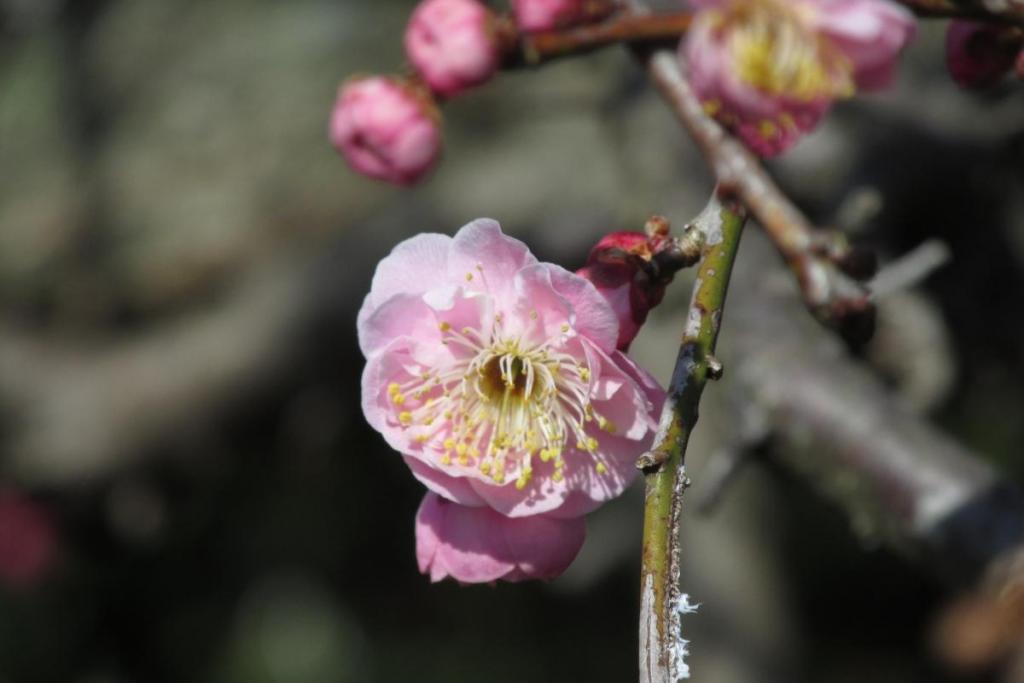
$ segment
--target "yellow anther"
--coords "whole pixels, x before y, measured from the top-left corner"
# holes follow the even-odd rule
[[[442,465],[450,465],[451,463],[451,458],[449,454],[445,453],[445,454],[441,456],[440,461]]]
[[[561,326],[561,330],[564,334],[565,333],[569,332],[570,328],[569,324],[563,323]]]
[[[465,278],[468,281],[472,281],[474,276],[473,275],[471,272],[467,272]]]
[[[579,374],[580,378],[584,381],[589,381],[591,374],[588,368],[582,366],[579,370]]]
[[[554,482],[561,482],[564,478],[563,472],[560,470],[556,470],[551,477]]]
[[[420,434],[415,437],[415,442],[420,443],[424,443],[429,440],[429,436],[426,434]]]
[[[404,395],[400,393],[392,394],[392,402],[396,405],[400,406],[404,403],[405,399]]]
[[[451,325],[447,322],[445,321],[441,321],[438,326],[440,330],[440,331],[445,332],[449,331],[451,329]]]
[[[597,450],[599,444],[598,443],[597,439],[593,437],[588,437],[586,444],[586,450],[591,451],[591,452]]]
[[[400,384],[393,382],[388,385],[388,394],[392,396],[396,395],[400,393]]]
[[[432,425],[434,421],[434,417],[429,417],[423,421],[423,424],[428,427]]]
[[[467,445],[463,443],[459,443],[455,448],[456,452],[460,457],[461,459],[465,459],[468,449]]]
[[[597,463],[596,468],[597,473],[602,475],[608,472],[607,467],[603,464],[605,463]]]
[[[451,450],[455,448],[455,440],[450,437],[445,439],[443,443],[443,447],[447,450]]]
[[[489,474],[491,469],[491,465],[488,461],[484,461],[479,465],[479,469],[481,473],[485,475]]]
[[[765,138],[775,138],[778,134],[779,131],[777,125],[772,121],[768,119],[764,119],[758,123],[758,131],[761,136]]]
[[[530,311],[529,315],[532,320],[536,320],[538,317],[538,313],[535,309]]]
[[[402,425],[407,426],[411,424],[413,419],[412,414],[408,411],[401,411],[398,417],[399,421]]]
[[[722,105],[721,101],[714,99],[703,101],[702,105],[705,112],[708,116],[714,117],[721,111]]]

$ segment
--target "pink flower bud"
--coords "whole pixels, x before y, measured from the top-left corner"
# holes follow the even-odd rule
[[[9,489],[0,489],[0,582],[11,589],[28,589],[43,579],[54,563],[57,553],[57,539],[53,522],[46,509],[26,496]]]
[[[659,238],[652,238],[641,232],[615,232],[603,237],[592,250],[584,267],[577,271],[577,275],[591,281],[612,307],[619,319],[619,334],[616,345],[619,350],[626,351],[644,323],[650,310],[662,301],[668,280],[655,281],[647,265],[662,242]]]
[[[425,0],[414,10],[407,27],[404,40],[406,53],[414,68],[433,91],[445,96],[452,96],[489,80],[500,66],[501,50],[495,24],[495,16],[487,7],[476,0]]]
[[[440,114],[429,97],[409,83],[390,77],[371,77],[351,80],[340,89],[330,120],[329,135],[332,143],[354,170],[369,177],[403,185],[415,183],[431,170],[439,157],[441,148]]]
[[[1006,75],[1014,63],[1021,46],[1021,41],[1014,28],[962,20],[955,20],[950,23],[946,37],[946,58],[948,70],[956,82],[964,88],[983,88],[993,85]]]
[[[585,523],[583,518],[558,519],[543,515],[515,518],[509,518],[487,507],[470,507],[451,502],[434,493],[427,493],[417,513],[415,527],[417,559],[420,571],[436,582],[449,577],[463,583],[488,583],[500,580],[515,582],[530,579],[552,579],[563,573],[581,549],[585,536]]]
[[[588,17],[588,0],[512,0],[512,10],[520,30],[527,32],[540,32],[568,26],[585,21]]]
[[[887,0],[793,0],[784,3],[759,0],[690,0],[698,10],[681,49],[690,70],[691,83],[708,111],[762,157],[781,153],[816,126],[835,100],[850,97],[859,89],[872,90],[889,85],[900,52],[914,34],[915,26],[911,13]]]

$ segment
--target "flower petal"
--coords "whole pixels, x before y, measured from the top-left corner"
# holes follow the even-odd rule
[[[416,520],[417,556],[422,571],[430,570],[431,580],[436,582],[449,576],[464,583],[486,583],[494,581],[512,572],[515,568],[502,526],[502,517],[485,508],[471,508],[452,503],[432,493],[428,493],[421,504]]]

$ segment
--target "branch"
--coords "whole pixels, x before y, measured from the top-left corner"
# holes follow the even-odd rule
[[[696,142],[721,187],[738,198],[759,222],[796,276],[806,305],[820,321],[839,330],[854,341],[861,341],[871,336],[874,326],[874,311],[866,287],[847,273],[863,269],[860,261],[863,254],[850,249],[838,235],[816,231],[800,211],[782,192],[761,166],[759,160],[706,113],[699,99],[681,72],[677,55],[673,51],[660,50],[648,55],[640,54],[654,83],[677,117]]]
[[[706,251],[700,264],[678,356],[653,450],[638,461],[638,467],[644,468],[646,489],[641,578],[640,649],[640,683],[673,683],[686,672],[684,660],[686,641],[682,639],[679,625],[680,611],[688,605],[678,586],[680,567],[679,526],[683,492],[688,484],[684,464],[687,443],[698,417],[698,405],[707,379],[720,377],[721,367],[713,355],[718,335],[729,281],[745,218],[744,209],[732,202],[723,203],[715,195],[694,223],[704,236]]]
[[[970,19],[982,21],[998,21],[1019,24],[1024,23],[1024,2],[1020,0],[896,0],[921,17],[928,18],[953,18]]]
[[[758,413],[758,421],[765,423],[772,462],[842,508],[856,532],[915,561],[922,571],[956,589],[978,586],[973,598],[984,616],[962,627],[961,613],[953,612],[947,633],[959,636],[969,632],[973,640],[948,637],[942,641],[945,655],[954,661],[966,646],[979,643],[976,624],[1024,624],[1024,540],[1024,493],[973,452],[914,413],[875,376],[847,356],[836,339],[810,324],[788,292],[767,284],[774,280],[764,263],[768,250],[763,241],[747,239],[743,262],[734,278],[729,317],[735,333],[727,336],[725,352],[732,360],[726,392],[738,404]],[[993,633],[993,656],[1024,643],[1019,629]]]
[[[627,12],[617,14],[602,22],[580,25],[566,29],[524,34],[518,34],[513,24],[503,29],[511,31],[509,38],[516,41],[515,46],[510,52],[510,66],[524,65],[535,66],[561,57],[586,53],[611,45],[621,43],[640,44],[654,42],[678,41],[689,27],[692,17],[690,12],[678,12],[641,15]]]

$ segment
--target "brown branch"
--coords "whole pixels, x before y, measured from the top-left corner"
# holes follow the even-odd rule
[[[973,589],[969,612],[954,608],[945,634],[963,634],[980,619],[993,629],[981,655],[972,655],[986,664],[1024,644],[1022,632],[1008,630],[1024,622],[1024,492],[1003,477],[981,457],[920,418],[873,375],[847,356],[835,338],[810,324],[788,292],[767,284],[776,279],[765,265],[768,248],[761,240],[748,239],[734,279],[730,305],[731,334],[724,338],[722,353],[731,359],[726,391],[767,426],[771,461],[844,509],[855,531],[915,561],[924,572],[958,590]],[[947,638],[941,642],[950,660],[959,657]]]
[[[519,33],[513,21],[509,20],[498,29],[507,48],[506,67],[536,66],[561,57],[584,54],[611,45],[622,43],[638,44],[661,43],[677,41],[688,29],[693,15],[687,11],[642,15],[631,13],[618,13],[601,22],[580,25],[569,28],[535,33]]]
[[[649,54],[640,53],[652,80],[679,120],[694,139],[723,190],[736,196],[749,210],[768,234],[796,276],[806,305],[819,320],[839,330],[856,342],[870,337],[874,324],[874,313],[867,288],[843,270],[855,271],[860,255],[849,248],[838,235],[815,230],[803,214],[783,193],[765,171],[757,158],[704,111],[702,104],[681,72],[678,57],[673,51],[659,50]]]

